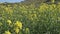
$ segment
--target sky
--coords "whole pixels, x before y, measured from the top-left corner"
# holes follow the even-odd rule
[[[0,2],[14,2],[12,3],[16,2],[20,2],[24,0],[0,0]]]

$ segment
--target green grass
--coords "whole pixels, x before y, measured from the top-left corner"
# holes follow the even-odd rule
[[[41,6],[37,8],[33,5],[27,6],[23,5],[25,6],[20,5],[22,6],[14,4],[14,6],[10,5],[4,6],[6,5],[0,5],[0,23],[2,23],[2,25],[0,25],[0,34],[5,34],[3,33],[7,34],[5,33],[6,31],[11,33],[12,34],[17,34],[14,29],[15,28],[16,28],[18,27],[13,24],[17,23],[15,22],[18,21],[22,23],[22,29],[17,28],[20,29],[19,30],[18,34],[60,34],[60,5],[52,4],[49,5],[44,3],[40,5]],[[8,25],[7,20],[9,20],[13,23],[9,25]]]

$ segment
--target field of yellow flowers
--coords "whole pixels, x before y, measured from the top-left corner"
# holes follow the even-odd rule
[[[14,4],[14,6],[12,5],[0,5],[0,34],[60,34],[60,4],[49,4],[43,3],[37,8],[33,5],[25,6],[27,5],[18,5]]]

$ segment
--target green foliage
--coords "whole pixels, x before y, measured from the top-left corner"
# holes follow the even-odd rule
[[[36,5],[32,4],[28,6],[19,4],[13,4],[15,5],[11,4],[13,5],[7,4],[9,5],[3,5],[5,4],[0,5],[0,34],[60,34],[60,4],[56,5],[57,4],[51,4],[41,3],[38,8],[34,6]]]

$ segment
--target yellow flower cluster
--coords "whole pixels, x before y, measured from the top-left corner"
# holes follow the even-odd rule
[[[20,29],[18,28],[14,28],[14,31],[18,34]]]
[[[20,21],[16,21],[16,23],[14,25],[21,29],[22,29],[22,23]]]
[[[39,9],[40,13],[41,12],[45,11],[49,8],[48,5],[43,3],[43,5],[42,3]]]
[[[2,16],[1,16],[3,19],[0,21],[0,26],[1,28],[0,28],[0,31],[2,31],[3,30],[4,34],[19,34],[22,33],[22,31],[27,34],[30,32],[30,29],[29,28],[31,28],[32,32],[35,32],[38,31],[40,29],[38,28],[38,30],[36,30],[34,28],[39,27],[43,28],[43,25],[44,27],[49,25],[50,26],[54,26],[55,27],[55,25],[54,24],[56,24],[56,26],[58,26],[57,20],[59,22],[60,21],[60,16],[59,16],[60,15],[60,5],[59,5],[58,4],[56,5],[56,4],[46,4],[46,3],[42,3],[42,4],[40,4],[40,6],[38,8],[35,7],[35,5],[30,5],[30,6],[27,6],[25,7],[25,6],[21,6],[20,5],[18,6],[18,5],[15,5],[16,6],[10,7],[10,5],[8,5],[8,7],[5,6],[0,8],[4,8],[4,9],[2,9],[2,10],[5,10],[2,12],[1,9],[0,10],[1,12],[0,13]],[[13,12],[12,14],[8,14],[8,13]],[[49,24],[54,23],[54,24],[50,25]],[[21,21],[23,21],[24,23],[22,24],[22,22]],[[29,28],[26,28],[26,27],[29,27]],[[8,30],[8,31],[5,31],[5,30]],[[54,0],[52,2],[54,2]],[[8,20],[9,18],[10,20]],[[18,20],[20,20],[19,22]],[[33,31],[33,29],[35,30]],[[7,12],[9,12],[7,13]],[[2,13],[4,13],[2,14]],[[5,20],[5,19],[7,19]],[[2,22],[4,22],[2,23]],[[40,26],[40,25],[42,25]],[[33,26],[31,27],[31,26]],[[9,30],[11,30],[9,31]],[[1,32],[1,33],[3,33]],[[7,20],[7,21],[6,21]],[[17,20],[17,21],[16,20]],[[56,23],[55,23],[56,22]],[[57,24],[56,23],[57,23]],[[24,26],[23,26],[24,25]],[[42,26],[42,27],[41,26]],[[50,27],[49,27],[50,28]],[[5,29],[5,30],[4,30]],[[5,31],[5,32],[4,31]],[[40,33],[39,34],[40,34]]]
[[[6,30],[4,34],[10,34],[12,33],[8,30],[7,32]]]
[[[11,20],[7,20],[7,24],[10,25],[12,23]]]
[[[52,10],[52,11],[56,9],[57,8],[56,4],[50,4],[52,5],[45,4],[41,4],[40,8],[39,9],[40,12],[48,11]]]
[[[13,13],[13,10],[9,7],[5,7],[5,11],[9,14]]]

